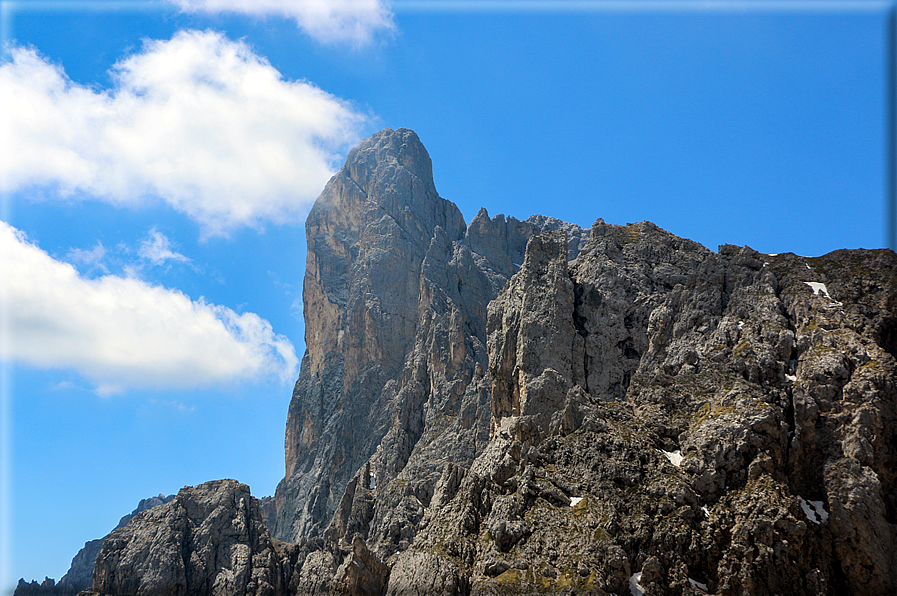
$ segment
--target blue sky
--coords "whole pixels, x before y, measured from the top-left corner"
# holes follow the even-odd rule
[[[291,390],[304,347],[300,293],[305,259],[303,219],[313,201],[354,143],[384,127],[416,129],[433,158],[436,187],[471,219],[480,207],[524,219],[537,212],[588,226],[598,217],[615,224],[648,220],[715,250],[723,242],[813,256],[841,248],[885,246],[885,33],[890,1],[467,1],[308,0],[0,1],[0,20],[4,46],[0,72],[0,214],[2,406],[2,476],[0,591],[25,579],[60,578],[84,541],[104,535],[143,498],[222,477],[241,479],[258,496],[271,495],[283,472],[283,431]]]

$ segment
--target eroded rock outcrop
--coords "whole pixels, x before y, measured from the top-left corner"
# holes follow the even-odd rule
[[[449,567],[474,595],[574,590],[578,593],[628,593],[636,583],[650,594],[791,594],[892,593],[897,587],[897,525],[893,503],[897,378],[892,338],[897,304],[897,258],[892,251],[842,251],[811,259],[790,255],[766,256],[749,249],[724,245],[717,254],[646,223],[612,227],[598,220],[581,255],[568,265],[557,234],[531,240],[524,266],[490,306],[489,332],[490,371],[494,377],[492,440],[461,481],[455,499],[431,515],[412,546],[395,562],[410,590],[419,590]],[[406,571],[406,562],[429,558],[432,573]]]
[[[135,515],[128,524],[105,537],[95,564],[92,587],[81,594],[165,596],[213,595],[221,596],[285,594],[288,588],[296,547],[274,541],[263,523],[258,503],[251,495],[247,486],[232,480],[221,480],[182,489],[174,499],[167,503]]]

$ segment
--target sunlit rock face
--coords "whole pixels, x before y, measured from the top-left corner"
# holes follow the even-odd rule
[[[104,540],[92,589],[97,593],[150,594],[139,587],[165,574],[154,593],[188,594],[181,585],[208,585],[207,593],[416,595],[525,594],[555,592],[586,594],[895,594],[897,589],[897,258],[890,250],[846,250],[815,258],[761,254],[747,247],[724,245],[716,252],[645,222],[618,227],[599,220],[588,230],[538,215],[525,221],[479,213],[466,227],[456,207],[436,194],[427,153],[412,130],[386,130],[363,142],[327,186],[306,222],[309,247],[305,284],[306,352],[289,409],[286,437],[286,476],[277,489],[274,539],[264,530],[258,505],[237,483],[193,488],[167,505],[145,512]],[[214,550],[227,565],[207,565],[181,582],[178,569]],[[145,569],[125,555],[142,544],[159,565]],[[187,506],[185,499],[207,501],[220,493],[216,508]],[[221,530],[190,535],[189,527]]]
[[[331,532],[341,536],[360,528],[390,536],[399,516],[403,527],[407,520],[393,508],[407,495],[395,493],[376,507],[360,504],[365,513],[352,512],[351,498],[341,505],[346,489],[370,491],[372,477],[385,488],[404,470],[413,477],[411,493],[428,501],[443,463],[455,460],[467,467],[488,439],[489,416],[486,341],[486,307],[522,262],[527,240],[544,229],[565,229],[574,240],[573,256],[588,234],[579,227],[541,216],[524,221],[498,216],[491,219],[483,209],[468,227],[456,205],[439,197],[433,183],[431,159],[413,130],[384,130],[353,149],[339,173],[327,185],[307,218],[308,255],[304,291],[307,348],[289,410],[286,434],[286,476],[278,488],[276,536],[287,541],[323,534],[337,511]],[[393,537],[397,548],[407,547],[410,535]],[[351,481],[363,467],[367,481]]]
[[[171,501],[135,515],[128,524],[105,537],[95,565],[92,588],[81,594],[184,596],[214,595],[221,596],[287,594],[298,547],[275,542],[263,523],[257,500],[250,495],[249,487],[232,480],[219,480],[183,489]]]

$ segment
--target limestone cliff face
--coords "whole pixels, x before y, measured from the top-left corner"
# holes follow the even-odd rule
[[[598,220],[589,231],[538,215],[525,221],[479,213],[466,227],[455,205],[436,195],[428,156],[413,131],[388,129],[361,143],[325,189],[307,221],[309,252],[305,282],[307,350],[288,411],[285,477],[276,491],[276,540],[265,530],[259,505],[244,486],[228,480],[183,490],[173,502],[142,513],[104,540],[91,589],[98,594],[441,595],[562,593],[663,595],[897,594],[897,255],[888,250],[838,251],[818,258],[761,254],[747,247],[721,246],[717,253],[645,222],[618,227]]]
[[[469,463],[488,438],[483,431],[489,420],[488,382],[483,380],[485,365],[486,306],[522,262],[527,240],[544,229],[565,229],[576,242],[588,236],[580,227],[540,216],[524,222],[501,216],[491,219],[483,209],[467,227],[456,205],[439,197],[433,184],[431,160],[413,130],[386,130],[361,143],[348,156],[345,165],[327,185],[307,218],[308,256],[304,286],[307,349],[289,409],[286,432],[286,474],[277,491],[277,537],[288,541],[323,534],[338,510],[329,533],[340,536],[351,530],[371,527],[389,543],[400,544],[411,537],[397,530],[394,507],[404,497],[429,500],[441,465],[452,458]],[[364,492],[382,490],[410,465],[407,474],[413,478],[409,495],[393,494],[378,508],[370,507]],[[422,455],[425,448],[438,451],[438,456]]]

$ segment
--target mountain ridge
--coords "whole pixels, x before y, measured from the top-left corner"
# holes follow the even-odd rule
[[[173,501],[138,515],[103,541],[92,586],[83,596],[114,594],[309,594],[524,594],[551,592],[586,594],[892,594],[897,587],[897,424],[897,256],[890,250],[841,250],[814,259],[723,244],[717,253],[647,222],[617,226],[598,219],[589,230],[540,215],[524,221],[480,211],[466,226],[456,206],[436,193],[430,158],[414,131],[385,129],[356,147],[322,193],[305,224],[309,246],[304,285],[307,347],[288,411],[285,438],[285,476],[275,495],[276,521],[266,528],[258,501],[237,481],[217,481],[183,489]]]

